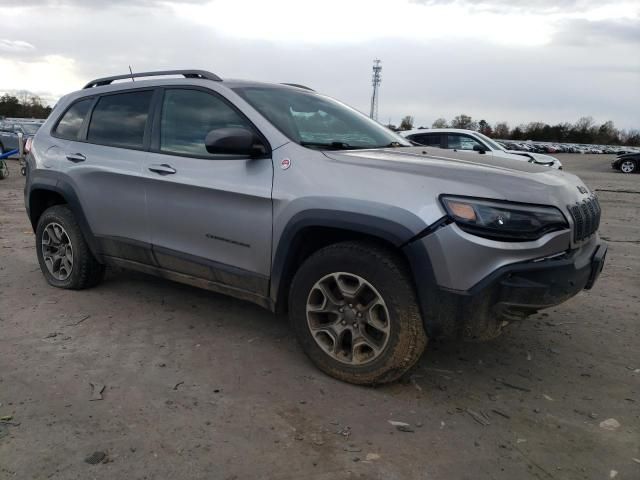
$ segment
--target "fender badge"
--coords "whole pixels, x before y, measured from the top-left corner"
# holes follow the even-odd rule
[[[287,158],[281,160],[281,168],[284,170],[288,169],[291,165],[291,160]]]

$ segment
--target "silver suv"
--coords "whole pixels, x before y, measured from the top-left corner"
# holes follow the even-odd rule
[[[100,283],[106,266],[125,267],[249,300],[275,312],[287,312],[305,354],[324,372],[351,383],[374,384],[396,380],[420,358],[428,338],[488,339],[496,336],[507,323],[564,301],[593,285],[603,265],[607,246],[597,236],[601,208],[595,195],[574,175],[524,162],[477,155],[474,160],[430,155],[427,147],[417,147],[346,105],[301,86],[225,80],[209,72],[192,70],[135,74],[148,80],[122,83],[129,75],[98,79],[61,99],[32,143],[27,157],[26,208],[36,234],[37,257],[46,280],[58,288],[83,289]]]

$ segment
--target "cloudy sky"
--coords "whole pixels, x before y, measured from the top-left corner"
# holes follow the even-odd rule
[[[589,114],[598,122],[613,120],[619,128],[640,128],[640,2],[636,0],[184,0],[0,0],[0,92],[27,89],[51,102],[98,76],[126,73],[130,64],[135,71],[180,68],[204,68],[225,77],[305,84],[368,112],[371,90],[371,63],[376,56],[382,60],[383,74],[380,101],[380,121],[398,123],[401,115],[414,115],[417,125],[430,125],[434,119],[464,113],[490,122],[507,121],[512,125],[525,121],[570,122]]]

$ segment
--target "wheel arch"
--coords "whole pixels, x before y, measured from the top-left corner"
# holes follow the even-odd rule
[[[51,172],[45,172],[48,174],[42,175],[34,175],[33,178],[29,178],[25,190],[25,203],[27,211],[34,233],[35,233],[39,219],[43,212],[50,207],[57,205],[68,205],[79,225],[83,235],[92,253],[96,258],[100,258],[97,252],[97,246],[95,238],[90,228],[77,195],[74,188],[67,182]]]
[[[401,247],[411,240],[416,234],[414,230],[396,221],[369,214],[320,209],[299,212],[289,221],[279,238],[273,258],[270,288],[270,297],[276,312],[285,312],[287,308],[290,282],[298,268],[308,257],[321,248],[338,242],[355,240],[373,242],[394,251],[410,266],[409,259]]]

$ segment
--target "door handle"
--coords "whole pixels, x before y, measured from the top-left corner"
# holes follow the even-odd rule
[[[156,165],[151,165],[148,169],[153,172],[157,173],[161,175],[175,174],[177,172],[174,168],[167,164],[154,164]]]
[[[66,156],[67,160],[71,161],[75,163],[82,162],[86,160],[86,158],[83,154],[79,153],[74,153],[76,154],[69,154]]]

